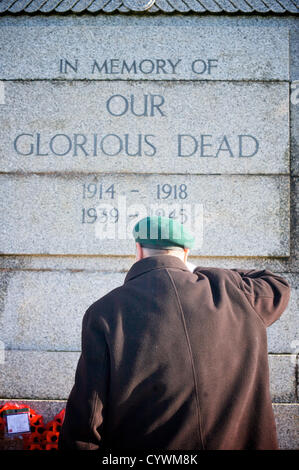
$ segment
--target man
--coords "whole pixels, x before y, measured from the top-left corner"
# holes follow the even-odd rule
[[[277,449],[278,445],[269,387],[266,328],[278,319],[288,304],[290,290],[287,281],[267,270],[246,270],[196,267],[188,265],[187,256],[195,241],[182,225],[172,219],[160,217],[147,217],[138,222],[134,230],[137,250],[136,261],[127,273],[123,286],[116,288],[90,306],[84,316],[82,328],[82,351],[77,368],[75,382],[67,403],[66,412],[59,443],[59,449],[135,449],[139,450],[160,449],[166,450],[221,449]]]

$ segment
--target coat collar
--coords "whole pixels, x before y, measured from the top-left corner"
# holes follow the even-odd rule
[[[169,255],[157,255],[144,258],[134,263],[128,272],[125,278],[124,283],[148,271],[164,268],[174,268],[179,269],[190,272],[185,264],[182,260],[175,256]]]

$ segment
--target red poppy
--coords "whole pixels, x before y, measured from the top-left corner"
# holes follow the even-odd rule
[[[54,443],[54,444],[47,443],[45,447],[45,450],[56,450],[58,449],[58,445]]]
[[[42,450],[42,446],[39,444],[31,444],[28,448],[27,450]]]
[[[59,433],[57,432],[48,431],[47,433],[46,431],[46,441],[51,444],[58,443],[59,435]]]

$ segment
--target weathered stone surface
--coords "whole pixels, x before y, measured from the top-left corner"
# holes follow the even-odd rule
[[[6,290],[4,309],[0,315],[0,323],[1,339],[4,343],[6,348],[12,349],[53,350],[79,351],[81,347],[81,327],[83,315],[88,307],[99,298],[103,296],[115,287],[123,284],[125,274],[118,273],[92,272],[87,273],[69,272],[32,272],[15,272],[6,285],[7,281],[7,273],[0,274],[0,283],[2,291]]]
[[[290,355],[269,355],[270,381],[270,390],[273,402],[296,402],[297,400],[296,366],[296,354]]]
[[[278,437],[279,445],[280,449],[299,450],[299,428],[298,424],[299,416],[299,404],[275,404],[273,405],[276,422]]]
[[[49,81],[16,81],[4,83],[5,100],[0,117],[1,161],[0,170],[4,172],[47,172],[114,173],[237,174],[289,174],[289,88],[287,83],[271,83],[183,82],[177,83],[135,82]]]
[[[290,130],[291,140],[290,138],[291,144],[291,170],[292,174],[298,176],[299,174],[299,77],[298,80],[291,83],[291,87],[290,102],[291,102],[290,109]]]
[[[62,176],[15,176],[1,175],[1,214],[2,222],[0,240],[2,252],[9,254],[114,254],[133,254],[135,250],[132,229],[138,219],[150,213],[175,216],[196,234],[197,246],[192,253],[211,256],[289,256],[289,182],[287,176],[250,176],[210,176],[106,175],[100,178],[89,176],[81,176],[70,178]]]
[[[290,28],[290,78],[291,82],[290,111],[291,123],[290,121],[291,135],[291,163],[292,173],[295,175],[299,175],[299,28]]]
[[[73,385],[74,381],[75,370],[79,356],[79,352],[66,352],[32,351],[20,351],[5,351],[5,363],[0,365],[0,396],[6,398],[59,399],[63,399],[67,398]]]
[[[5,363],[0,365],[0,397],[10,398],[47,399],[64,399],[68,397],[74,382],[75,371],[79,356],[79,352],[66,352],[32,351],[19,350],[17,351],[5,351]],[[295,365],[292,364],[290,356],[282,357],[270,357],[270,371],[271,383],[270,388],[273,402],[287,402],[290,398],[294,400],[296,395],[295,372]]]
[[[17,18],[5,17],[1,19],[0,38],[2,49],[2,64],[0,77],[6,79],[24,78],[32,79],[41,78],[120,79],[171,80],[176,79],[195,80],[210,79],[215,80],[224,79],[231,80],[250,79],[265,80],[274,79],[287,80],[289,63],[288,27],[277,27],[273,24],[259,24],[240,22],[236,26],[230,21],[225,25],[220,22],[205,21],[195,17],[143,17],[95,16],[84,15],[80,17],[33,17]],[[71,65],[65,68],[65,60],[69,61]],[[94,65],[96,60],[98,67]]]
[[[299,33],[298,22],[294,26],[290,28],[289,32],[290,40],[289,38],[290,46],[290,77],[291,81],[295,80],[299,81]]]
[[[125,277],[125,272],[107,272],[113,262],[113,258],[108,258],[106,262],[106,271],[85,271],[81,272],[59,271],[18,271],[0,272],[0,290],[3,296],[2,302],[0,302],[0,337],[7,349],[27,349],[67,351],[79,351],[81,346],[81,326],[83,314],[91,304],[114,288],[122,285]],[[289,281],[292,288],[289,306],[280,319],[268,329],[268,352],[273,353],[289,353],[296,354],[299,349],[298,304],[298,275],[292,275],[283,273],[283,277]]]
[[[298,307],[299,303],[298,292],[298,285],[299,275],[295,274],[283,273],[282,275],[289,283],[291,287],[291,294],[289,303],[287,308],[280,318],[272,325],[267,329],[268,337],[268,351],[275,353],[290,353],[297,354],[299,351],[299,336]]]
[[[290,206],[291,212],[291,235],[290,246],[293,264],[299,266],[299,178],[296,177],[291,178],[290,198],[291,208]],[[297,273],[299,270],[297,268]]]
[[[299,29],[295,27],[290,29],[290,79],[291,83],[290,85],[291,89],[290,100],[290,129],[291,151],[291,166],[292,174],[299,175]]]

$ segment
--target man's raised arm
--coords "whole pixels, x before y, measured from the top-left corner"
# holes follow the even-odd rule
[[[284,278],[266,269],[260,270],[251,269],[251,270],[232,269],[232,271],[236,272],[239,278],[239,284],[251,304],[256,312],[261,318],[267,327],[274,323],[279,318],[286,308],[288,304],[290,296],[290,286]]]

